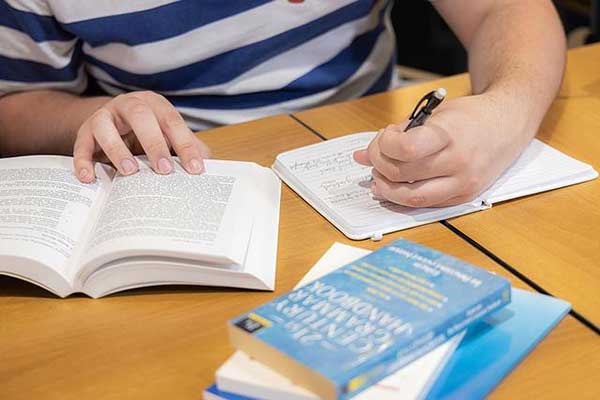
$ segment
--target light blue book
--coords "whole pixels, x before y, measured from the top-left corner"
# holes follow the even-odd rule
[[[571,308],[568,302],[548,296],[513,288],[510,304],[469,328],[465,337],[432,387],[427,399],[431,400],[470,399],[481,399],[491,392],[563,318]],[[241,400],[254,400],[249,397],[241,397],[230,392],[218,391],[218,397],[206,397],[206,399]]]
[[[566,301],[543,295],[513,288],[511,304],[470,328],[429,393],[427,399],[481,399],[493,390],[502,380],[560,321],[572,307]]]
[[[405,240],[398,240],[311,283],[286,294],[230,322],[231,339],[235,346],[257,360],[272,368],[325,399],[348,399],[465,329],[470,325],[510,302],[510,285],[507,280],[445,254]]]
[[[203,393],[203,399],[206,400],[256,400],[252,398],[220,390],[219,390],[216,384],[212,384],[212,385],[206,388]]]

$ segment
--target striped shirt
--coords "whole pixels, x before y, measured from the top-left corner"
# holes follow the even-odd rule
[[[176,106],[193,129],[198,130],[218,125],[236,123],[278,113],[290,112],[386,90],[394,83],[395,40],[390,21],[391,0],[145,0],[129,1],[107,0],[0,0],[0,95],[18,91],[50,88],[81,94],[92,79],[108,94],[115,95],[136,90],[150,90],[163,94]]]

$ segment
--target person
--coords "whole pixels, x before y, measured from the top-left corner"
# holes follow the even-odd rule
[[[123,174],[132,174],[139,168],[133,155],[145,153],[156,173],[167,174],[173,170],[172,150],[179,158],[189,173],[201,173],[210,151],[191,131],[317,106],[386,90],[394,86],[394,37],[389,16],[391,0],[304,0],[249,0],[242,2],[175,0],[64,2],[52,0],[0,0],[0,152],[3,156],[42,153],[73,154],[76,174],[83,183],[94,179],[93,160],[108,160]],[[472,95],[443,102],[426,124],[403,135],[404,121],[381,130],[366,150],[355,153],[356,161],[373,167],[373,193],[382,198],[411,207],[442,206],[460,203],[475,197],[510,165],[533,137],[558,90],[565,63],[565,37],[551,0],[439,0],[431,2],[468,50]],[[103,95],[82,96],[88,85],[97,85]]]

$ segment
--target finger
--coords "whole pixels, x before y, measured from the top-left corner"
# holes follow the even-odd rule
[[[194,136],[196,140],[196,145],[198,148],[203,159],[210,159],[212,156],[212,152],[209,146],[204,143],[197,135],[194,135]]]
[[[153,110],[147,102],[137,97],[129,96],[131,97],[124,97],[122,103],[118,105],[117,110],[121,118],[125,121],[134,132],[146,154],[154,171],[161,174],[170,174],[173,170],[173,163],[167,143]]]
[[[458,205],[470,202],[474,200],[477,196],[475,195],[459,195],[446,200],[437,205],[437,207],[445,207]]]
[[[439,205],[451,198],[457,196],[460,191],[461,187],[457,178],[453,177],[443,177],[420,181],[413,183],[397,183],[389,181],[381,174],[374,170],[373,174],[375,187],[373,191],[374,195],[403,206],[414,207],[434,207]]]
[[[95,142],[87,123],[84,123],[77,135],[74,145],[73,154],[73,163],[76,176],[83,183],[91,183],[95,178],[93,159],[95,148]]]
[[[399,179],[397,172],[396,166],[398,162],[388,157],[382,153],[380,148],[379,139],[380,135],[378,135],[369,145],[367,149],[367,156],[369,160],[369,165],[373,166],[377,170],[381,173],[385,175],[388,179],[393,180],[394,178]],[[394,170],[394,174],[390,173]]]
[[[126,145],[114,124],[112,115],[108,110],[101,109],[91,117],[89,123],[93,138],[94,138],[107,157],[122,175],[130,175],[134,173],[138,170],[138,166],[137,162]]]
[[[396,160],[408,162],[417,160],[440,151],[449,144],[450,138],[446,130],[433,123],[414,128],[407,132],[400,132],[397,126],[388,127],[381,134],[379,140],[379,145],[382,153],[391,158]]]
[[[355,151],[353,155],[354,160],[358,163],[365,166],[371,166],[372,164],[370,159],[369,150],[373,145],[373,144],[377,142],[379,137],[383,131],[383,129],[380,129],[377,133],[375,137],[371,140],[367,149]]]
[[[467,157],[459,157],[446,150],[445,150],[412,162],[405,162],[394,160],[384,155],[373,159],[373,167],[390,181],[395,182],[411,182],[452,175],[467,168],[469,161]]]
[[[365,150],[359,150],[354,152],[353,155],[354,160],[359,164],[366,166],[372,166],[367,149],[363,149]]]
[[[382,157],[386,157],[381,153],[380,144],[379,140],[385,129],[380,129],[375,137],[369,144],[366,150],[369,163],[364,165],[372,166],[376,160]]]
[[[158,119],[160,127],[176,153],[179,156],[183,166],[189,173],[198,174],[204,170],[203,156],[201,149],[197,142],[198,140],[191,131],[180,114],[171,103],[162,96],[153,93],[147,100]]]

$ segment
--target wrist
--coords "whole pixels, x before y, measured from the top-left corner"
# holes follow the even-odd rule
[[[516,141],[522,147],[526,146],[536,134],[544,116],[546,109],[546,105],[540,105],[539,102],[533,101],[531,96],[524,96],[515,90],[496,88],[491,88],[479,95],[486,104],[486,107],[490,112],[495,125],[500,131],[500,135],[512,141]]]

